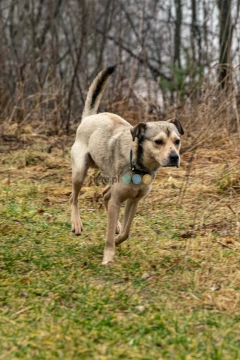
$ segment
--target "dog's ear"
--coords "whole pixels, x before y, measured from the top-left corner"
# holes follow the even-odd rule
[[[130,130],[131,131],[133,142],[137,136],[138,140],[145,132],[146,128],[146,124],[144,123],[139,123]]]
[[[177,118],[173,118],[166,121],[169,121],[167,122],[173,123],[176,127],[178,131],[180,134],[181,135],[185,134],[184,133],[184,131],[180,122]]]

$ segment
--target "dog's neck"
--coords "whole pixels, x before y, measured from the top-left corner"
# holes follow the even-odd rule
[[[131,171],[137,174],[142,175],[148,174],[151,175],[155,173],[158,167],[157,168],[149,169],[142,164],[142,162],[138,163],[139,157],[137,156],[134,160],[133,157],[133,152],[131,148],[130,153],[130,167]],[[139,155],[138,153],[137,155]]]

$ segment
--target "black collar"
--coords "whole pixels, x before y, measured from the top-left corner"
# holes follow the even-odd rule
[[[150,171],[147,169],[143,167],[141,168],[136,168],[136,166],[133,162],[132,156],[133,158],[132,150],[131,148],[130,153],[130,167],[131,171],[135,173],[136,174],[143,175],[147,174],[152,175],[154,174],[156,170]]]

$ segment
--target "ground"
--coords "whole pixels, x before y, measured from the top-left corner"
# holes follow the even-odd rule
[[[101,266],[106,230],[106,216],[101,195],[104,187],[95,185],[93,179],[95,173],[91,172],[80,195],[80,205],[84,231],[80,237],[76,237],[71,233],[69,199],[71,191],[70,139],[39,138],[29,140],[24,138],[23,145],[7,144],[1,145],[0,173],[1,177],[0,212],[1,249],[0,280],[1,284],[0,359],[94,359],[98,360],[137,359],[152,360],[159,359],[240,359],[240,353],[240,240],[239,235],[240,229],[239,208],[240,200],[239,139],[223,140],[211,147],[183,152],[181,169],[160,169],[151,194],[141,202],[132,229],[130,239],[117,249],[114,263],[108,267]]]

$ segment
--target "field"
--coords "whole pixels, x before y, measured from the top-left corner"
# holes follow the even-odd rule
[[[160,169],[151,194],[141,202],[132,229],[130,239],[117,249],[114,263],[108,267],[101,266],[106,230],[106,216],[101,195],[104,187],[95,185],[93,181],[94,171],[89,175],[80,197],[80,205],[84,228],[82,236],[77,238],[71,233],[69,198],[71,191],[70,147],[74,137],[29,136],[21,143],[10,142],[7,138],[1,145],[0,178],[1,188],[0,200],[1,262],[0,282],[1,286],[0,345],[0,359],[65,359],[92,359],[97,360],[140,359],[148,360],[173,359],[220,359],[240,359],[240,195],[239,140],[237,136],[220,138],[210,145],[183,152],[181,169]]]

